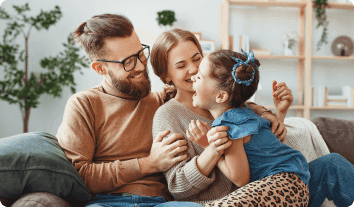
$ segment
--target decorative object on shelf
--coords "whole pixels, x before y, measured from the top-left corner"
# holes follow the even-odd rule
[[[193,33],[199,41],[202,40],[202,36],[200,32],[193,32]]]
[[[177,21],[175,17],[175,12],[171,10],[164,10],[157,13],[158,17],[157,16],[158,25],[162,25],[164,26],[166,31],[168,31],[172,26],[175,21]]]
[[[310,101],[310,106],[313,106],[324,107],[332,105],[341,106],[354,107],[354,87],[348,86],[349,85],[342,86],[342,93],[339,95],[329,95],[328,87],[322,85],[320,86],[314,87],[310,86],[310,94],[309,92],[311,103]]]
[[[331,47],[332,53],[336,56],[348,56],[352,55],[353,51],[353,42],[349,37],[345,36],[338,36],[333,42]]]
[[[295,44],[299,41],[299,37],[298,33],[293,31],[294,32],[290,32],[284,35],[283,39],[284,39],[283,45],[284,47],[284,55],[287,56],[292,56],[293,54],[293,48]]]
[[[204,54],[213,52],[214,50],[215,52],[215,42],[212,40],[200,40],[199,42],[201,47]]]
[[[317,44],[317,51],[321,49],[320,48],[323,44],[327,44],[328,42],[328,32],[327,34],[328,29],[327,29],[329,22],[327,21],[326,8],[328,5],[328,0],[314,0],[314,8],[316,11],[316,18],[318,21],[316,28],[318,28],[321,26],[323,26],[323,31],[320,39]]]
[[[73,40],[71,34],[67,39],[67,43],[63,43],[64,51],[53,57],[45,57],[40,61],[40,65],[43,69],[41,73],[29,72],[30,68],[28,63],[29,59],[29,38],[34,29],[40,31],[44,29],[48,30],[51,26],[55,25],[62,16],[61,8],[57,6],[51,11],[41,11],[37,16],[28,16],[28,11],[30,11],[29,4],[21,6],[13,6],[17,13],[13,15],[8,14],[4,9],[0,8],[0,19],[7,21],[7,26],[4,30],[4,35],[0,44],[0,66],[4,67],[5,79],[0,81],[0,99],[9,102],[9,104],[18,104],[21,112],[23,123],[23,133],[28,132],[28,128],[30,113],[32,108],[37,108],[39,104],[40,96],[46,94],[56,97],[60,97],[65,86],[70,86],[71,92],[75,94],[75,83],[74,79],[75,71],[82,73],[80,69],[89,67],[90,61],[86,56],[80,56],[80,51]],[[18,44],[18,37],[22,37],[23,34],[24,40],[24,45]],[[21,50],[20,46],[25,46]],[[23,62],[24,68],[22,67]]]

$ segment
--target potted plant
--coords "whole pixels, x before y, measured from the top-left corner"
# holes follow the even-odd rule
[[[316,18],[318,21],[316,28],[323,26],[323,31],[320,39],[317,44],[317,51],[321,49],[320,48],[323,44],[327,44],[329,42],[327,41],[328,37],[327,28],[329,23],[327,20],[326,12],[326,8],[328,5],[328,0],[314,0],[314,8],[316,12]]]
[[[5,75],[5,79],[0,81],[0,99],[9,102],[9,104],[19,104],[23,121],[23,133],[28,132],[28,125],[31,108],[37,108],[39,103],[39,97],[45,93],[56,97],[60,97],[63,86],[70,86],[72,93],[75,93],[75,85],[73,73],[83,67],[88,67],[89,60],[85,56],[80,57],[78,47],[76,47],[71,35],[69,35],[67,44],[63,44],[65,49],[56,56],[43,58],[40,63],[41,67],[48,71],[39,73],[29,72],[28,58],[29,56],[29,39],[32,29],[39,31],[43,29],[48,30],[50,26],[54,25],[62,16],[60,8],[56,5],[55,9],[48,12],[42,11],[37,16],[27,17],[26,12],[31,10],[27,3],[23,6],[12,6],[16,11],[16,15],[9,15],[4,9],[0,7],[0,19],[8,21],[7,26],[4,30],[4,34],[3,39],[0,43],[0,66],[4,69]],[[20,45],[15,41],[19,35],[23,35],[24,39],[24,49],[20,50]],[[23,67],[17,64],[23,62]]]
[[[158,23],[158,25],[163,25],[165,28],[165,30],[168,30],[168,26],[171,27],[175,21],[177,21],[175,17],[175,12],[170,10],[164,10],[157,13],[158,15],[157,19]]]
[[[299,37],[297,32],[291,32],[286,34],[285,34],[283,38],[284,40],[283,45],[284,43],[284,55],[288,56],[292,56],[293,54],[293,48],[295,44],[299,41]]]

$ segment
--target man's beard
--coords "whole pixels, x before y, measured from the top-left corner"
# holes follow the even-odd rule
[[[119,79],[115,78],[112,72],[108,70],[108,73],[112,81],[112,84],[115,89],[119,92],[129,96],[129,98],[138,99],[144,98],[145,97],[150,93],[151,89],[151,83],[147,70],[147,66],[146,66],[144,71],[142,72],[136,72],[129,74],[128,78],[127,80]],[[142,73],[143,73],[143,80],[139,82],[134,83],[130,81],[130,78],[132,78]]]

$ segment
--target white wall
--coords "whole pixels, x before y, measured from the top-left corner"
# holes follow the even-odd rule
[[[220,12],[220,4],[223,0],[181,0],[177,1],[165,0],[127,0],[123,1],[113,0],[63,0],[59,1],[37,0],[7,0],[0,6],[10,13],[13,13],[12,5],[22,5],[28,2],[31,9],[30,14],[37,15],[41,9],[47,11],[53,9],[55,5],[60,6],[63,16],[58,23],[47,31],[39,31],[33,30],[29,42],[30,51],[29,64],[31,71],[40,71],[39,60],[46,56],[54,56],[63,49],[62,44],[66,39],[69,33],[74,31],[79,24],[97,14],[110,13],[123,14],[129,18],[137,31],[142,43],[148,43],[151,47],[155,39],[165,30],[158,26],[156,19],[158,11],[169,9],[175,11],[177,21],[173,26],[195,32],[202,32],[202,39],[214,40],[218,50],[220,36],[219,32]],[[245,7],[245,8],[231,8],[231,35],[250,34],[251,47],[270,49],[273,54],[282,54],[282,48],[281,39],[284,33],[290,31],[298,31],[298,9],[278,9]],[[70,89],[64,88],[61,99],[46,95],[41,96],[39,108],[31,110],[29,131],[44,131],[55,135],[61,123],[66,102],[71,95]],[[286,81],[288,85],[293,91],[296,104],[297,98],[297,60],[261,60],[261,81],[263,88],[261,92],[261,99],[257,99],[260,104],[271,105],[271,80]],[[313,83],[318,84],[325,84],[335,90],[339,90],[341,85],[346,84],[354,85],[352,79],[354,75],[352,61],[317,61],[313,62]],[[0,100],[0,137],[4,137],[22,133],[22,121],[19,107]],[[346,11],[334,12],[330,11],[328,17],[331,22],[329,29],[329,41],[340,35],[347,35],[354,39],[354,24],[352,20],[354,16],[353,11]],[[84,75],[76,74],[77,92],[101,83],[102,77],[98,75],[91,69],[84,69]],[[326,111],[312,111],[312,117],[319,116],[327,116],[354,120],[354,111],[337,111],[332,112]],[[150,66],[150,73],[153,90],[160,90],[163,84],[153,73]],[[331,55],[329,43],[319,52],[314,54]],[[0,20],[0,35],[2,35],[5,22]],[[316,31],[313,35],[316,40],[320,37],[320,31]],[[0,69],[0,79],[3,80],[4,72]],[[290,111],[288,116],[296,116],[295,111]],[[317,41],[313,41],[314,49]]]

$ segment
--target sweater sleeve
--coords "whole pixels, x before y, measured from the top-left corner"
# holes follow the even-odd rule
[[[94,125],[94,112],[90,104],[90,100],[83,94],[71,96],[66,105],[62,123],[59,128],[56,136],[68,159],[75,168],[90,192],[96,194],[104,192],[109,192],[117,189],[125,184],[142,178],[139,166],[137,159],[122,161],[117,160],[112,162],[103,163],[97,163],[93,162],[95,150],[96,136]]]
[[[198,195],[204,191],[211,184],[215,181],[216,173],[214,168],[209,177],[203,175],[200,171],[197,166],[196,159],[200,153],[198,153],[196,148],[200,148],[199,151],[203,150],[188,139],[188,148],[187,152],[188,158],[176,164],[169,169],[164,174],[166,178],[169,190],[172,194],[177,200],[191,200],[188,198],[194,197]],[[165,105],[160,107],[155,114],[153,122],[153,138],[156,139],[158,132],[166,130],[170,130],[169,136],[175,133],[182,133],[185,137],[184,126],[190,123],[184,123],[187,119],[183,119],[186,114],[183,115],[184,109],[173,106],[173,105],[169,108]],[[177,112],[179,113],[172,113]]]
[[[260,116],[262,116],[263,113],[266,112],[272,113],[272,111],[260,105],[258,105],[253,102],[246,102],[249,107],[254,111],[254,113]]]

